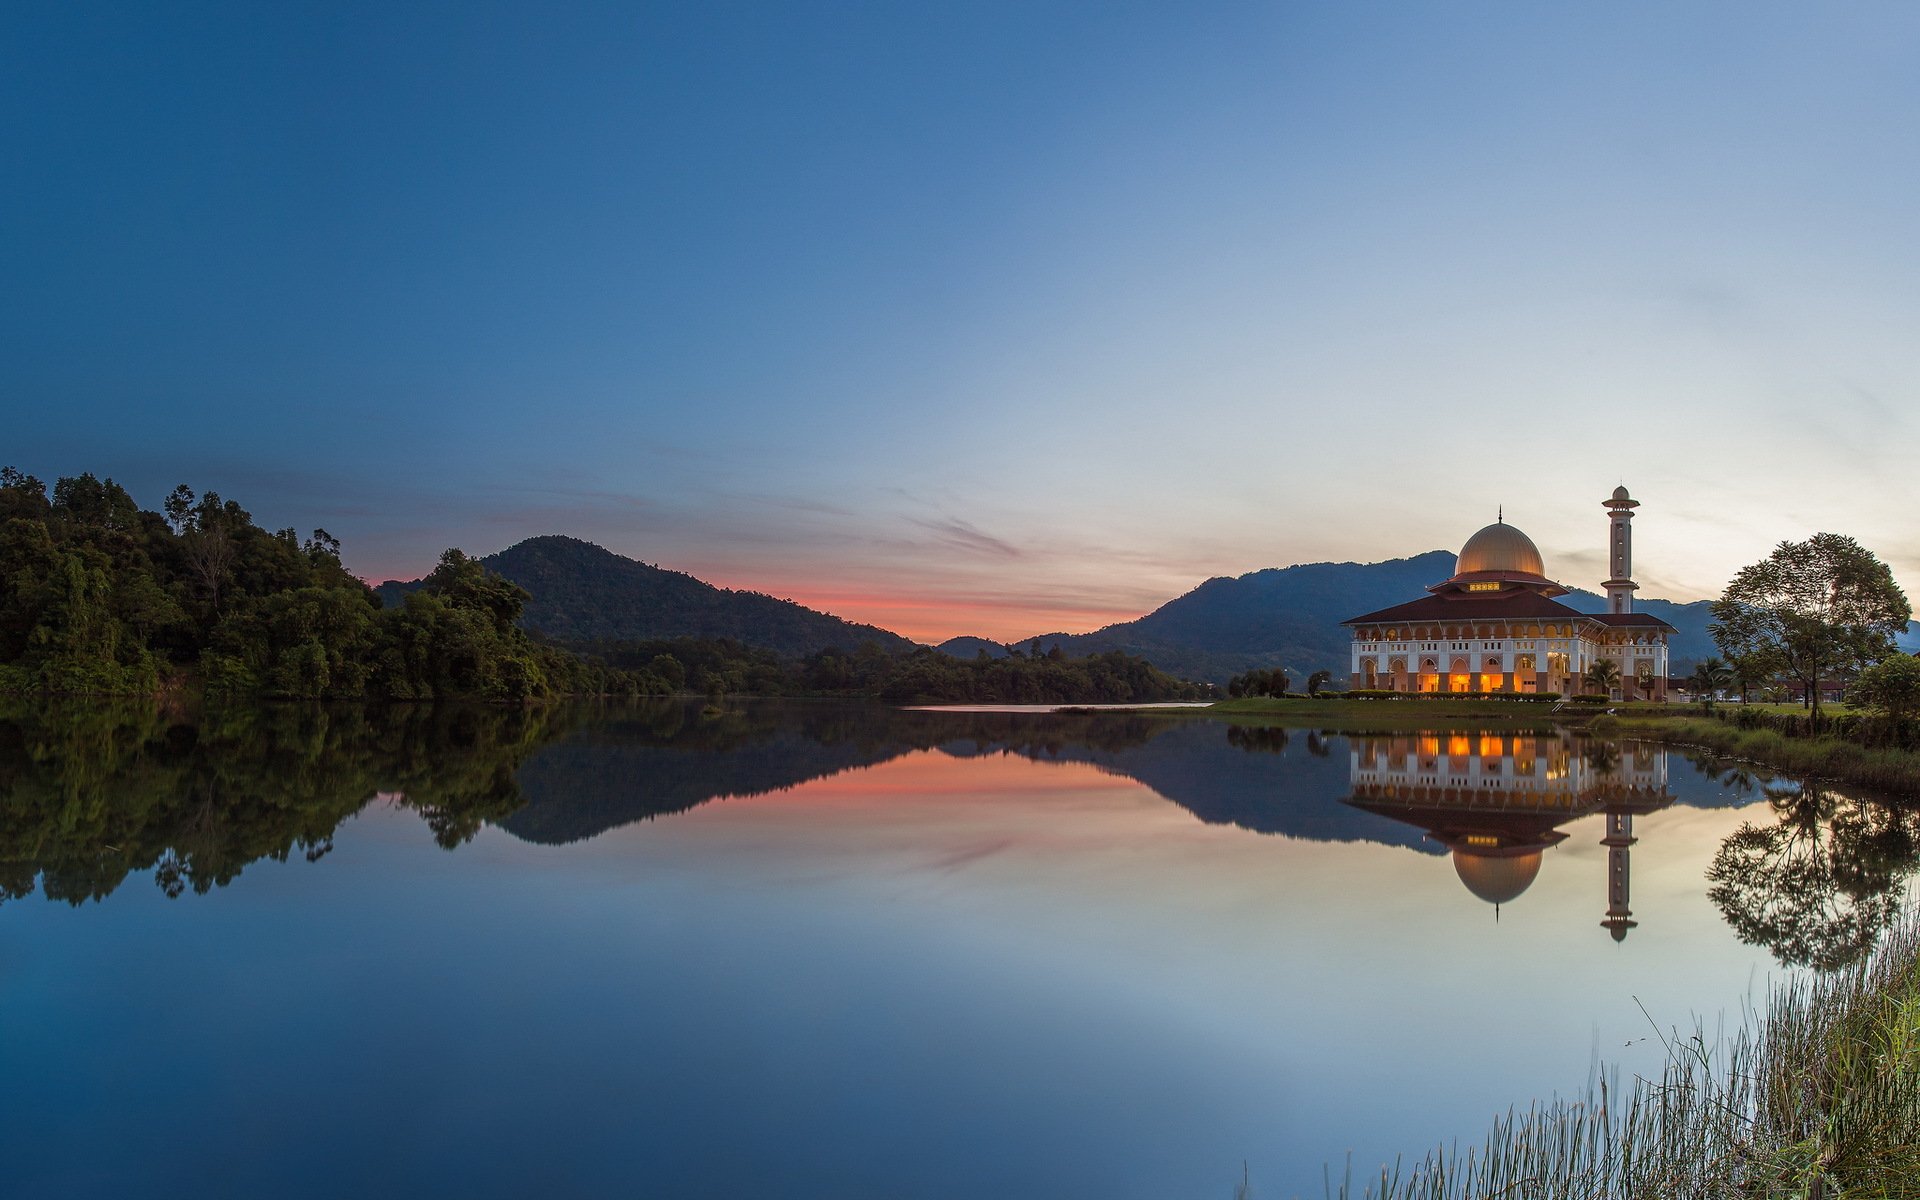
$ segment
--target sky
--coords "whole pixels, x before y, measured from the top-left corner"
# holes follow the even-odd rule
[[[1903,4],[1056,4],[64,4],[19,0],[0,38],[0,461],[38,475],[110,474],[152,508],[180,481],[241,501],[264,526],[327,527],[364,578],[416,577],[450,544],[482,555],[538,533],[565,533],[721,584],[778,595],[924,639],[1083,631],[1142,614],[1209,577],[1312,561],[1373,561],[1456,547],[1503,506],[1563,582],[1593,588],[1604,576],[1605,496],[1621,481],[1640,499],[1635,559],[1643,597],[1706,598],[1778,542],[1825,530],[1854,535],[1920,590],[1915,421],[1920,395],[1920,9]]]

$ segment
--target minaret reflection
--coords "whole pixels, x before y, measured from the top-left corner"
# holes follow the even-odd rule
[[[1635,843],[1632,817],[1669,807],[1676,798],[1668,788],[1665,754],[1655,745],[1620,748],[1611,742],[1585,741],[1564,733],[1430,733],[1351,737],[1350,805],[1419,827],[1448,850],[1461,883],[1477,897],[1498,907],[1522,895],[1538,876],[1544,852],[1568,837],[1559,827],[1600,811],[1607,816],[1602,844],[1608,848],[1606,927],[1617,942],[1637,923],[1630,919],[1630,847]]]

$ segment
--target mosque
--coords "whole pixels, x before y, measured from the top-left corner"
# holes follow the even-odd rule
[[[1461,547],[1453,577],[1430,587],[1428,596],[1342,622],[1352,631],[1350,688],[1411,693],[1503,692],[1576,694],[1588,690],[1582,678],[1597,660],[1612,660],[1620,671],[1610,696],[1620,700],[1665,700],[1669,667],[1668,642],[1674,627],[1652,615],[1632,611],[1631,523],[1637,503],[1622,485],[1602,505],[1608,510],[1610,578],[1605,581],[1607,612],[1585,614],[1555,599],[1569,590],[1546,576],[1543,558],[1531,538],[1502,519],[1478,531]]]

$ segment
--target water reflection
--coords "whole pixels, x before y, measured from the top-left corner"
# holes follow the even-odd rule
[[[1598,812],[1607,815],[1602,845],[1608,848],[1606,917],[1602,924],[1620,941],[1635,924],[1630,911],[1630,847],[1636,842],[1632,818],[1665,809],[1677,800],[1668,784],[1666,751],[1641,742],[1623,752],[1613,743],[1577,738],[1570,734],[1422,732],[1417,734],[1350,737],[1351,805],[1419,828],[1450,854],[1456,873],[1468,891],[1497,908],[1520,897],[1537,879],[1545,852],[1569,837],[1560,827]]]
[[[147,871],[170,897],[227,885],[257,859],[285,860],[296,853],[313,862],[329,854],[337,826],[379,795],[420,815],[442,847],[453,848],[523,804],[514,773],[527,756],[561,732],[565,719],[550,711],[453,707],[413,707],[389,710],[309,705],[255,706],[188,717],[146,704],[42,708],[0,720],[0,901],[25,897],[38,885],[48,898],[77,904],[111,895],[130,874]]]
[[[326,857],[339,823],[377,801],[417,813],[442,847],[457,847],[491,824],[526,842],[564,845],[724,799],[768,794],[923,751],[960,761],[989,755],[1085,764],[1137,782],[1204,822],[1308,841],[1381,844],[1448,856],[1464,888],[1497,908],[1524,896],[1578,819],[1604,814],[1597,842],[1606,848],[1604,927],[1618,940],[1637,925],[1630,899],[1634,819],[1675,805],[1667,750],[1546,731],[1343,734],[1319,729],[1245,728],[1145,714],[941,712],[862,705],[746,705],[718,715],[676,702],[609,709],[366,708],[283,705],[184,715],[141,706],[53,708],[0,714],[0,902],[39,891],[72,904],[110,896],[130,874],[147,873],[171,897],[227,885],[253,860]],[[1893,918],[1920,855],[1920,812],[1820,785],[1774,781],[1750,767],[1698,760],[1685,804],[1764,799],[1766,812],[1724,840],[1708,873],[1709,895],[1741,940],[1768,947],[1782,963],[1830,969],[1858,958]]]
[[[1743,942],[1768,947],[1782,964],[1830,970],[1846,966],[1867,953],[1902,910],[1906,885],[1920,861],[1920,810],[1849,793],[1820,782],[1757,781],[1748,776],[1748,785],[1762,794],[1774,821],[1745,823],[1722,843],[1708,871],[1709,895]]]

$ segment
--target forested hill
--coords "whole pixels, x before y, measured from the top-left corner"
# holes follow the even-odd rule
[[[1160,669],[1181,677],[1218,682],[1249,669],[1286,668],[1301,682],[1313,670],[1324,668],[1344,679],[1350,638],[1340,621],[1421,596],[1425,588],[1452,575],[1456,557],[1448,551],[1432,551],[1417,556],[1376,563],[1319,563],[1261,570],[1235,578],[1214,578],[1141,618],[1082,635],[1046,634],[1038,640],[1048,649],[1057,644],[1072,655],[1119,650],[1146,658]],[[1677,670],[1689,669],[1694,662],[1717,653],[1706,630],[1712,615],[1707,601],[1686,604],[1642,599],[1635,606],[1677,627],[1672,656]],[[1560,599],[1570,607],[1587,612],[1605,611],[1605,597],[1577,590]]]
[[[869,642],[892,654],[916,650],[917,643],[877,627],[859,624],[763,594],[719,588],[689,575],[636,561],[576,538],[551,535],[532,538],[480,560],[487,568],[531,593],[520,623],[526,628],[566,643],[632,642],[677,638],[727,638],[795,659],[834,647],[850,652]],[[388,581],[377,588],[386,605],[397,605],[420,583]]]

